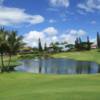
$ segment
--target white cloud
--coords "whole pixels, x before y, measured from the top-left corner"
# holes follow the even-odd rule
[[[73,30],[66,31],[68,32],[72,35],[74,35],[78,37],[79,36],[81,36],[87,33],[85,31],[81,29],[77,30],[71,29]]]
[[[60,7],[58,6],[63,7],[69,7],[69,0],[50,0],[50,4],[55,7]]]
[[[74,44],[77,37],[80,37],[85,35],[87,33],[85,31],[81,29],[77,30],[71,29],[72,30],[67,30],[65,33],[60,36],[60,40],[64,41],[68,41],[66,42]]]
[[[47,27],[49,28],[45,28],[45,29],[40,31],[36,31],[34,30],[29,32],[24,35],[24,42],[28,44],[30,46],[37,46],[38,42],[39,37],[40,38],[42,42],[43,45],[46,41],[48,44],[53,41],[54,43],[57,39],[56,35],[58,31],[53,27]]]
[[[29,32],[24,35],[24,42],[28,43],[27,44],[27,45],[32,46],[37,46],[38,44],[38,39],[40,38],[42,42],[42,44],[43,46],[46,41],[47,45],[48,45],[52,42],[58,42],[56,41],[61,42],[67,41],[69,43],[73,43],[74,44],[76,38],[79,37],[83,36],[87,33],[85,31],[81,29],[77,30],[72,29],[68,30],[62,34],[58,35],[56,34],[50,35],[52,34],[46,35],[49,34],[43,31],[47,29],[47,30],[50,28],[46,28],[46,29],[40,31],[36,31],[34,30]],[[55,32],[57,31],[58,32],[57,28]],[[54,29],[56,28],[51,27]]]
[[[24,42],[28,44],[26,45],[33,46],[37,46],[37,44],[39,37],[43,42],[45,37],[44,33],[37,31],[33,31],[35,30],[31,31],[30,32],[25,34],[24,37]]]
[[[56,29],[53,27],[49,27],[45,29],[44,28],[43,33],[45,33],[50,36],[53,36],[57,34],[58,33],[57,29]]]
[[[18,24],[25,23],[36,24],[44,22],[45,19],[43,19],[45,18],[39,15],[31,15],[26,13],[24,9],[15,8],[11,8],[2,6],[0,6],[0,25],[9,25]]]
[[[81,9],[85,10],[87,12],[94,12],[96,10],[100,10],[100,0],[85,0],[85,2],[83,3],[78,4],[78,7]]]

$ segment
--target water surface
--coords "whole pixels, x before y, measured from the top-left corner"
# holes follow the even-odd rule
[[[100,65],[94,62],[79,61],[68,59],[62,59],[64,58],[58,59],[52,58],[49,58],[45,59],[37,59],[27,60],[23,60],[21,61],[22,65],[16,67],[15,69],[16,71],[27,72],[35,73],[50,74],[91,74],[100,73]]]

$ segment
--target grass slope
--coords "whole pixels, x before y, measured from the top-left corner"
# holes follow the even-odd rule
[[[100,75],[66,75],[37,75],[26,73],[7,73],[3,74],[0,74],[0,100],[100,100]]]
[[[83,61],[92,61],[96,62],[100,64],[100,52],[99,52],[96,50],[90,50],[92,51],[88,51],[74,52],[70,52],[60,53],[52,55],[53,57],[58,58],[66,58],[78,60]]]

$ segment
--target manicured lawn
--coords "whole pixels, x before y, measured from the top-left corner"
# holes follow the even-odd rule
[[[68,58],[77,60],[86,61],[92,61],[96,62],[100,64],[100,52],[97,51],[99,50],[90,50],[92,51],[88,51],[74,52],[70,52],[60,53],[52,55],[53,57],[58,58]]]
[[[100,75],[38,75],[40,74],[36,75],[27,73],[3,73],[5,74],[0,74],[0,100],[100,100]]]

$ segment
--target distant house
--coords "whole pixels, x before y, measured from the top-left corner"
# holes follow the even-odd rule
[[[50,53],[54,52],[54,48],[52,47],[48,47],[47,50],[48,53]]]
[[[69,44],[64,43],[66,44],[63,43],[63,44],[58,43],[60,44],[56,44],[55,48],[51,46],[49,47],[47,48],[49,49],[47,49],[49,53],[54,52],[65,52],[70,50],[75,47],[73,46],[75,45]]]
[[[59,44],[58,47],[61,48],[62,53],[63,52],[71,50],[73,47],[74,49],[74,45],[70,44]]]
[[[96,49],[97,47],[97,45],[95,43],[91,45],[91,49]]]
[[[26,47],[22,48],[17,52],[22,53],[32,53],[33,52],[33,48],[29,47]]]

